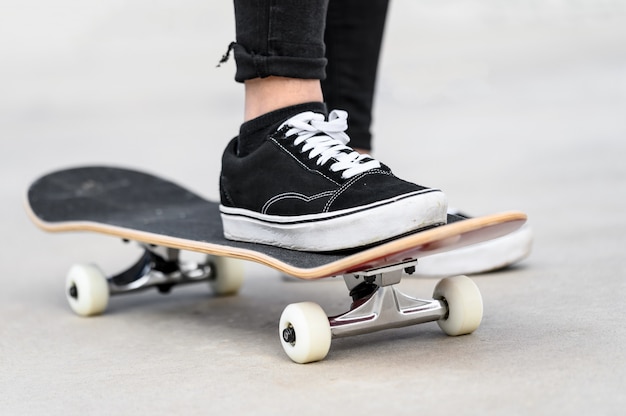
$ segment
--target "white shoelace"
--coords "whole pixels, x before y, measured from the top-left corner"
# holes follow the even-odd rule
[[[303,153],[310,151],[309,159],[317,158],[316,164],[321,166],[331,159],[337,160],[329,167],[332,172],[342,171],[342,178],[347,179],[372,169],[380,168],[381,164],[370,156],[361,154],[346,146],[350,139],[345,132],[348,126],[347,121],[347,112],[340,110],[332,110],[327,122],[322,114],[310,112],[303,112],[291,118],[281,125],[279,129],[286,125],[290,127],[285,136],[298,135],[294,142],[296,146],[305,143],[302,149]]]

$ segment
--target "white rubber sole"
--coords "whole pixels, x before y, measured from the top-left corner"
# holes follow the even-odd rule
[[[432,277],[451,276],[461,274],[477,274],[502,269],[523,260],[530,254],[533,240],[533,232],[529,225],[524,225],[517,231],[498,238],[462,248],[425,257],[419,260],[415,275]]]
[[[266,215],[239,208],[220,207],[225,237],[232,240],[260,243],[303,251],[333,251],[369,245],[389,238],[446,221],[447,199],[443,192],[435,190],[402,196],[353,209],[321,214],[290,217]]]

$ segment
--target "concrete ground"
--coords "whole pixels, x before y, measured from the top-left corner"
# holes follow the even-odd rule
[[[484,296],[485,316],[482,326],[471,336],[449,339],[433,324],[334,341],[326,361],[309,365],[294,365],[281,350],[275,327],[284,306],[307,299],[321,304],[330,314],[340,312],[349,302],[341,280],[302,283],[284,282],[273,270],[247,263],[246,284],[238,297],[215,298],[206,287],[187,287],[165,297],[153,292],[113,299],[106,315],[88,320],[75,316],[66,305],[63,289],[65,272],[74,262],[95,261],[110,273],[124,268],[137,253],[114,239],[86,234],[49,235],[35,228],[24,214],[23,195],[31,181],[48,170],[102,162],[158,172],[215,199],[221,150],[237,130],[242,114],[242,87],[233,83],[234,63],[214,67],[234,35],[231,2],[29,0],[0,3],[0,192],[3,273],[0,278],[0,409],[1,415],[112,414],[311,414],[420,414],[623,414],[626,403],[626,236],[626,4],[620,0],[537,1],[517,2],[442,0],[392,3],[376,104],[376,156],[390,164],[399,176],[444,189],[454,205],[478,214],[518,208],[528,213],[536,238],[532,256],[513,269],[474,277]],[[435,279],[404,279],[402,289],[412,295],[430,296]]]

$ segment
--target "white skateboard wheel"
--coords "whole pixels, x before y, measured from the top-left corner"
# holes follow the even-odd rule
[[[225,296],[237,294],[242,286],[244,279],[244,272],[245,272],[242,260],[219,256],[208,256],[207,263],[212,264],[212,277],[210,281],[210,285],[213,292],[219,296]]]
[[[303,364],[323,360],[329,352],[330,348],[332,335],[328,318],[322,308],[317,304],[310,302],[303,302],[301,303],[291,304],[286,307],[281,315],[279,327],[279,335],[283,348],[290,359],[297,363]]]
[[[81,316],[90,316],[102,314],[108,305],[109,295],[109,289],[106,277],[98,267],[93,265],[77,264],[72,267],[69,271],[66,280],[66,296],[70,306],[75,313]]]
[[[462,275],[441,280],[436,286],[432,298],[444,301],[448,307],[448,315],[437,322],[440,327],[447,335],[454,336],[469,334],[476,330],[481,324],[483,313],[483,308],[482,297],[477,286],[471,279]]]

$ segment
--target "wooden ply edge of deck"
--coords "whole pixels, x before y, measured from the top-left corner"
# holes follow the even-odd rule
[[[320,266],[309,268],[303,268],[290,265],[265,254],[249,249],[229,247],[218,244],[198,241],[194,243],[186,239],[175,237],[169,237],[158,234],[88,221],[54,222],[47,222],[38,217],[32,210],[30,206],[26,201],[26,210],[29,217],[37,227],[47,232],[57,233],[66,232],[92,232],[144,243],[164,246],[182,250],[200,252],[205,254],[229,257],[256,262],[278,270],[282,272],[304,280],[318,279],[340,274],[359,265],[404,251],[409,250],[413,247],[426,244],[494,225],[517,222],[517,228],[521,227],[527,219],[527,215],[519,211],[509,211],[481,217],[472,218],[417,233],[368,249],[356,253]]]

